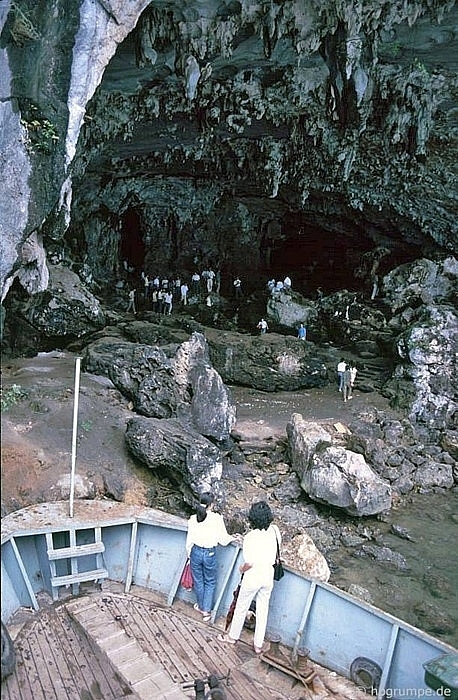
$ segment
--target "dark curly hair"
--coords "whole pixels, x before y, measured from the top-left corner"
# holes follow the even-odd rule
[[[214,502],[214,496],[209,492],[203,493],[200,498],[200,501],[196,508],[197,522],[202,522],[206,519],[208,506]]]
[[[249,512],[248,517],[251,526],[255,529],[267,529],[273,520],[273,515],[269,505],[264,501],[263,501],[252,504]]]

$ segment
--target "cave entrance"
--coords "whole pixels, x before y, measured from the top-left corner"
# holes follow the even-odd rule
[[[136,207],[129,207],[122,216],[121,221],[121,234],[119,252],[122,261],[126,263],[129,269],[135,274],[139,275],[144,266],[145,257],[144,228],[142,216]]]
[[[293,288],[304,295],[313,295],[319,286],[324,293],[331,293],[341,289],[356,290],[361,287],[361,280],[356,279],[354,273],[362,255],[373,247],[369,240],[352,240],[346,235],[335,233],[330,233],[324,230],[307,230],[302,227],[298,229],[295,235],[289,234],[288,239],[274,241],[270,258],[270,273],[276,279],[283,279],[287,275],[292,278]]]

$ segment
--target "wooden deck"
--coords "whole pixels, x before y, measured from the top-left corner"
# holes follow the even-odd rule
[[[222,620],[213,625],[203,623],[200,615],[184,602],[169,608],[150,592],[134,588],[131,594],[125,595],[117,584],[106,582],[101,590],[49,604],[37,613],[29,614],[30,619],[20,627],[12,625],[17,660],[15,672],[2,683],[2,698],[10,700],[118,700],[125,698],[152,700],[186,700],[195,698],[194,681],[199,678],[206,682],[212,674],[219,678],[227,700],[313,700],[331,697],[335,700],[357,700],[368,697],[350,682],[308,662],[310,671],[317,671],[313,682],[306,684],[272,667],[253,653],[251,632],[245,631],[241,641],[235,646],[225,645],[216,640],[223,624]]]

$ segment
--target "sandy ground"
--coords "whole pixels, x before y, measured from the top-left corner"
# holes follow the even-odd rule
[[[161,506],[161,498],[174,501],[170,486],[159,482],[149,470],[135,463],[127,451],[124,438],[126,422],[133,414],[127,401],[106,378],[81,372],[78,396],[76,443],[73,436],[76,357],[70,353],[54,351],[31,358],[14,358],[2,366],[2,402],[8,404],[2,412],[2,503],[7,512],[32,503],[67,495],[74,458],[77,492],[87,496],[105,494],[132,504]],[[231,388],[237,407],[237,423],[235,429],[247,439],[261,440],[286,436],[286,425],[295,411],[305,417],[328,423],[353,421],[368,404],[387,409],[386,401],[377,394],[363,394],[355,391],[353,400],[344,404],[336,387],[330,386],[323,389],[267,394],[239,387]],[[13,385],[17,387],[17,398],[11,399]],[[158,502],[150,503],[153,495]]]

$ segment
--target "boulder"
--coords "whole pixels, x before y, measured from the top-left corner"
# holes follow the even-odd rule
[[[293,414],[291,422],[287,424],[286,432],[288,437],[292,468],[296,471],[301,481],[301,486],[310,497],[317,501],[342,508],[351,515],[363,516],[385,511],[391,507],[391,486],[378,477],[366,462],[363,456],[339,446],[333,446],[331,436],[320,424],[305,422],[300,414]]]
[[[193,333],[190,339],[177,347],[161,347],[131,343],[116,337],[103,337],[86,347],[84,361],[84,370],[109,377],[118,390],[131,401],[136,412],[145,416],[157,418],[178,418],[184,426],[223,443],[228,440],[236,419],[234,403],[220,376],[210,364],[208,349],[204,336],[199,333]]]
[[[189,416],[193,427],[201,434],[223,442],[229,438],[236,421],[236,407],[230,393],[219,374],[210,364],[208,345],[204,336],[199,333],[193,333],[190,339],[180,345],[173,361],[173,369],[174,377],[182,388],[184,397],[191,396]],[[183,404],[180,411],[183,417]]]
[[[458,270],[458,261],[453,257],[449,257],[442,261],[436,262],[424,258],[397,267],[383,278],[383,293],[384,299],[390,305],[393,312],[398,312],[409,307],[416,308],[420,304],[441,303],[452,299],[457,290]]]
[[[267,304],[267,318],[271,324],[296,331],[302,322],[306,328],[311,324],[316,325],[317,315],[316,304],[308,300],[293,292],[275,292],[269,298]]]
[[[302,414],[292,414],[290,422],[286,425],[286,430],[292,467],[301,479],[304,472],[308,467],[311,458],[317,449],[323,448],[332,444],[332,439],[330,435],[324,427],[318,423],[303,420]]]
[[[173,368],[171,359],[167,357],[163,350],[157,347],[127,342],[118,338],[103,337],[86,347],[83,359],[83,366],[85,371],[100,375],[107,376],[121,393],[132,402],[134,410],[141,415],[158,418],[169,418],[176,415],[178,403],[185,399],[183,393],[179,391],[173,375]]]
[[[357,557],[365,557],[374,560],[376,562],[401,571],[407,571],[411,568],[405,558],[401,554],[390,549],[389,547],[372,544],[363,544],[361,548],[355,551],[354,555]]]
[[[193,504],[195,500],[202,492],[211,491],[216,493],[220,491],[219,483],[222,473],[222,453],[216,446],[193,430],[187,429],[177,419],[161,419],[137,417],[129,420],[126,429],[126,442],[131,454],[152,470],[158,470],[176,483],[184,498],[189,504]]]
[[[48,265],[49,273],[48,287],[28,297],[26,301],[19,306],[8,310],[7,320],[10,325],[14,324],[16,332],[20,332],[21,325],[26,324],[28,328],[27,334],[34,337],[35,351],[48,349],[49,345],[56,346],[56,342],[66,344],[76,339],[82,338],[102,328],[105,324],[105,316],[99,301],[85,286],[77,275],[63,265]],[[35,272],[43,281],[44,273],[38,269],[45,264],[35,260],[28,275],[23,271],[17,274],[23,285],[28,285]]]
[[[294,568],[304,573],[310,578],[327,583],[330,577],[330,571],[329,566],[325,558],[317,548],[312,539],[307,533],[301,533],[293,539],[294,548],[296,551],[296,556],[294,562]]]
[[[435,486],[448,489],[452,488],[454,485],[453,470],[451,465],[439,463],[433,461],[418,467],[415,474],[415,483],[425,489],[429,489]]]
[[[328,372],[324,359],[324,353],[312,343],[302,341],[296,338],[270,333],[255,337],[242,335],[238,333],[224,332],[206,329],[206,338],[209,345],[211,362],[225,382],[249,387],[267,392],[286,391],[325,386],[329,383]]]

